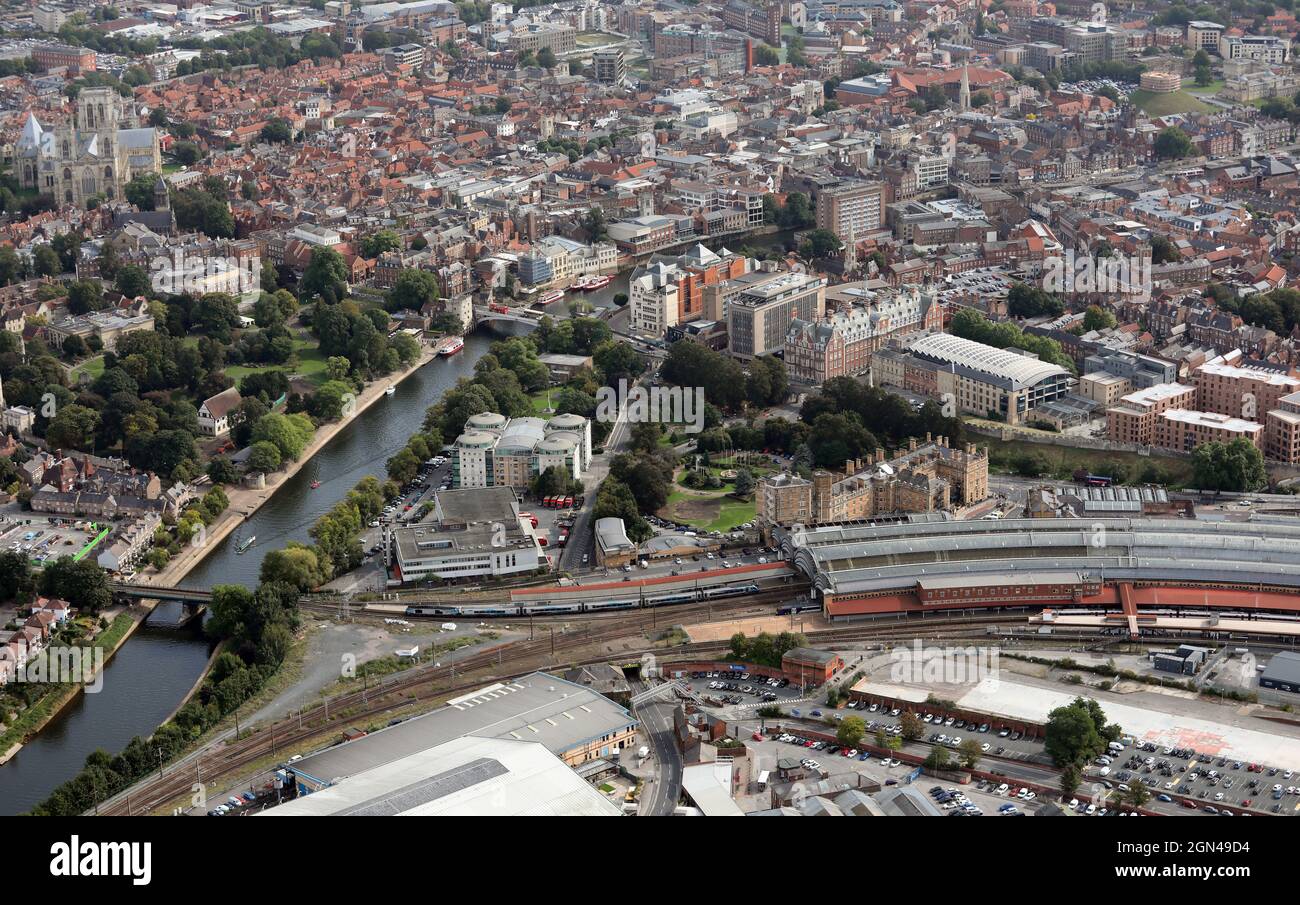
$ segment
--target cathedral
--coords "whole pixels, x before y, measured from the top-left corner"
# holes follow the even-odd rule
[[[30,114],[17,144],[15,170],[20,186],[52,196],[58,204],[72,204],[85,209],[89,200],[97,196],[109,201],[122,199],[124,188],[136,174],[162,172],[157,130],[150,128],[122,128],[123,124],[134,120],[133,103],[110,88],[88,88],[79,92],[71,124],[61,124],[47,130]]]

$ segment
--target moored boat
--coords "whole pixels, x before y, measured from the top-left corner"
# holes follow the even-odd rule
[[[464,342],[462,337],[451,337],[449,341],[444,341],[438,351],[438,355],[445,357],[453,355],[460,351],[464,348]]]

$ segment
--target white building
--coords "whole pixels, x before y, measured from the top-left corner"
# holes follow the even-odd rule
[[[592,451],[590,423],[586,418],[573,414],[558,415],[548,420],[530,417],[509,419],[499,413],[483,412],[468,418],[463,433],[456,439],[452,454],[452,481],[455,488],[513,487],[525,490],[536,477],[550,468],[560,468],[575,480],[580,479],[590,466]]]
[[[220,393],[206,399],[199,408],[198,417],[198,426],[208,437],[220,437],[228,434],[233,424],[232,417],[242,398],[236,387],[230,387]]]
[[[549,566],[529,520],[522,519],[514,491],[506,486],[442,491],[434,494],[434,511],[427,520],[406,526],[386,529],[385,547],[387,561],[391,567],[390,585],[438,579],[524,574]]]
[[[629,282],[630,327],[633,333],[657,338],[662,337],[668,328],[676,325],[679,319],[680,305],[678,282],[686,276],[677,266],[663,262],[656,262],[647,266]]]

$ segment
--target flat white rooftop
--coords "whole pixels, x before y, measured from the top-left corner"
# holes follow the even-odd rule
[[[264,816],[620,816],[621,810],[540,743],[466,736],[341,779],[334,785],[263,812]]]
[[[1141,742],[1149,741],[1163,747],[1189,747],[1199,752],[1290,769],[1300,769],[1300,740],[1181,714],[1160,711],[1098,698],[1109,722],[1118,723],[1126,733]],[[1009,681],[1003,679],[991,685],[984,683],[975,687],[958,700],[959,707],[1044,723],[1050,710],[1069,704],[1078,695]]]

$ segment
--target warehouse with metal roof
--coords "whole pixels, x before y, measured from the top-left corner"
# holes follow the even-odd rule
[[[343,778],[336,784],[261,812],[268,816],[620,816],[620,809],[539,742],[465,736]]]

